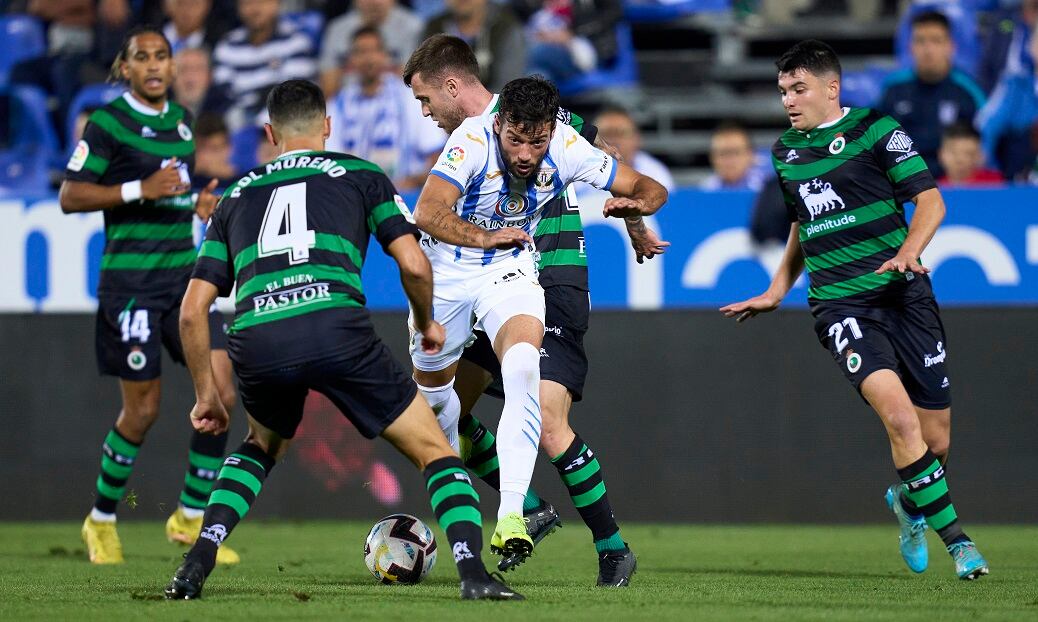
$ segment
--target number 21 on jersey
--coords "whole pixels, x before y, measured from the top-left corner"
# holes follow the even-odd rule
[[[306,206],[306,182],[276,187],[270,197],[261,226],[258,242],[258,257],[266,257],[285,253],[289,254],[289,263],[293,265],[307,262],[309,258],[309,250],[316,245],[315,231],[308,229]]]

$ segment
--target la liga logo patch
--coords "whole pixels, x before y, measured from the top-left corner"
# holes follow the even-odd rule
[[[447,161],[453,163],[457,164],[463,161],[465,157],[465,153],[464,149],[460,146],[452,146],[447,152],[446,157]]]

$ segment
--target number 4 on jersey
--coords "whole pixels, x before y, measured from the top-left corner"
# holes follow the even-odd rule
[[[290,265],[309,261],[309,250],[315,246],[315,231],[307,229],[306,196],[306,182],[277,187],[272,194],[265,212],[258,241],[258,257],[267,257],[288,252]]]

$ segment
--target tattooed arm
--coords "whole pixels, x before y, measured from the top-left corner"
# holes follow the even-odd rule
[[[521,248],[526,244],[532,244],[532,237],[520,229],[510,227],[491,232],[461,219],[452,209],[462,192],[452,183],[436,175],[429,175],[415,208],[414,215],[417,226],[423,231],[442,243],[480,249],[492,249]]]

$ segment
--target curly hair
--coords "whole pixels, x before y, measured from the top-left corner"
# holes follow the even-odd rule
[[[530,129],[547,124],[553,129],[557,119],[560,102],[560,93],[552,82],[540,76],[531,76],[512,80],[503,87],[499,100],[499,117],[511,125],[521,129]]]

